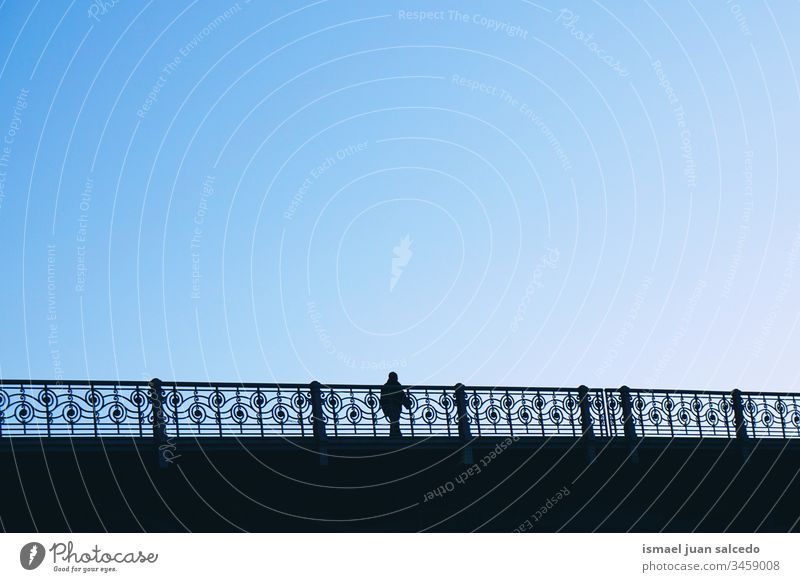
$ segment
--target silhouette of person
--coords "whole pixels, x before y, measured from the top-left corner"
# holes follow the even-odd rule
[[[390,436],[395,437],[401,437],[402,435],[399,425],[401,410],[404,405],[409,411],[411,407],[411,402],[410,398],[405,392],[399,382],[396,372],[390,372],[387,382],[382,386],[380,400],[381,408],[384,414],[390,422]]]

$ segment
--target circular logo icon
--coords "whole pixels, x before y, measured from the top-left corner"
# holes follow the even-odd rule
[[[33,570],[41,565],[45,557],[45,549],[43,545],[37,542],[29,542],[23,546],[20,552],[20,562],[23,568],[27,570]]]

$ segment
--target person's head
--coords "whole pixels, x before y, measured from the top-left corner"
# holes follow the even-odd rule
[[[388,376],[389,381],[396,382],[398,381],[398,377],[397,373],[392,371],[392,372],[389,373],[389,378]]]

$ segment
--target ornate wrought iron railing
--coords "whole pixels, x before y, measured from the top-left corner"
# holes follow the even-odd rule
[[[36,381],[0,380],[0,437],[164,437],[371,437],[388,436],[390,425],[380,409],[380,386],[352,385],[98,381]],[[712,391],[680,391],[594,388],[469,387],[461,386],[406,386],[412,408],[403,410],[399,426],[404,436],[492,437],[509,435],[543,437],[609,437],[800,438],[800,395],[788,393],[752,393]]]

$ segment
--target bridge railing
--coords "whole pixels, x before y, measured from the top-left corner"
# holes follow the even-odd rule
[[[251,436],[273,436],[300,437],[312,435],[310,385],[290,384],[196,384],[173,382],[161,384],[162,391],[161,400],[153,399],[157,409],[161,405],[163,412],[162,422],[167,435],[176,437]]]
[[[630,389],[632,419],[637,436],[646,437],[679,437],[732,438],[736,436],[736,422],[732,392],[710,391],[702,392],[694,391],[639,390]],[[611,403],[610,408],[615,411],[613,418],[618,431],[623,431],[621,398],[623,393],[615,390],[606,392],[606,399]]]
[[[381,385],[321,385],[322,405],[322,417],[325,422],[327,436],[388,436],[390,427],[381,410],[380,401]],[[416,437],[425,436],[458,436],[458,426],[454,390],[452,386],[416,386],[405,387],[411,404],[410,409],[402,408],[399,425],[403,435]]]
[[[581,417],[581,394],[579,388],[478,387],[466,387],[467,413],[471,434],[478,436],[524,436],[557,437],[563,436],[580,437],[584,429]],[[593,433],[597,436],[613,436],[609,431],[608,414],[604,401],[604,392],[600,389],[587,389],[586,401],[589,411]]]
[[[748,429],[749,436],[756,438],[800,438],[800,406],[798,402],[798,395],[783,393],[742,393],[742,403],[744,422]]]
[[[0,437],[152,437],[319,437],[388,437],[389,425],[380,408],[380,385],[153,382],[0,380]],[[789,393],[752,393],[712,391],[683,391],[595,388],[476,387],[458,386],[405,386],[412,406],[401,411],[400,429],[405,437],[447,436],[454,437],[530,436],[535,437],[607,437],[800,438],[800,396]]]
[[[66,436],[85,437],[108,436],[151,436],[153,415],[147,382],[95,382],[73,381],[69,382],[27,381],[0,381],[0,436]]]

